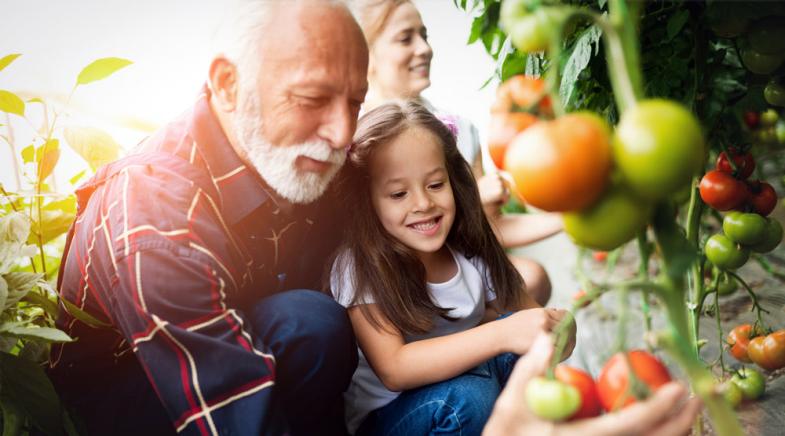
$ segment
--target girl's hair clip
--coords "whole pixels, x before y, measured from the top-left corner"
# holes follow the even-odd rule
[[[436,118],[440,120],[448,129],[457,141],[458,132],[457,117],[450,115],[436,115]]]

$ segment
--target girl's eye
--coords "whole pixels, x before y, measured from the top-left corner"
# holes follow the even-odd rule
[[[444,182],[437,182],[429,185],[429,188],[432,190],[439,190],[443,188],[445,184]]]
[[[406,193],[405,191],[398,191],[400,192],[395,192],[391,194],[390,193],[390,198],[394,199],[395,200],[401,199],[405,197]]]

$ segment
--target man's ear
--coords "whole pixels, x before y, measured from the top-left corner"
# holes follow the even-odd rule
[[[235,64],[223,56],[217,56],[212,60],[209,70],[209,82],[213,97],[213,104],[219,109],[225,112],[231,112],[235,110],[237,106],[238,89],[237,88],[237,68]]]

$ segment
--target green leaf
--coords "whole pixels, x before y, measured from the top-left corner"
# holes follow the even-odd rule
[[[8,289],[9,291],[8,285],[4,278],[0,275],[0,309],[0,313],[4,312],[6,302],[9,294]]]
[[[33,222],[33,230],[28,239],[28,244],[38,244],[37,236],[40,233],[44,244],[67,232],[75,218],[75,213],[59,209],[51,210],[42,209],[41,214],[41,223],[39,224],[37,217]]]
[[[5,68],[17,58],[22,55],[20,54],[9,54],[0,59],[0,71],[1,71]]]
[[[64,130],[64,136],[71,148],[87,161],[93,171],[102,166],[117,159],[119,157],[121,149],[115,140],[107,133],[99,129],[86,127],[69,127]]]
[[[667,41],[672,40],[682,29],[687,22],[689,18],[689,12],[686,10],[680,10],[669,18],[666,26],[667,36]]]
[[[35,161],[35,148],[33,144],[31,144],[26,147],[22,149],[21,153],[23,160],[24,163],[31,163]]]
[[[42,181],[46,179],[53,171],[60,157],[59,140],[57,139],[51,139],[37,149],[36,158],[39,164],[38,171],[38,178]]]
[[[80,308],[69,301],[61,298],[60,301],[65,307],[68,313],[78,320],[94,328],[107,328],[111,327],[111,324],[106,323],[94,317],[90,314]]]
[[[565,107],[569,106],[574,95],[580,73],[588,66],[592,58],[592,46],[598,44],[601,36],[601,31],[597,26],[593,25],[586,29],[576,41],[569,56],[565,65],[559,90],[560,97]]]
[[[24,421],[24,418],[19,410],[15,407],[13,402],[6,400],[4,402],[0,396],[0,410],[2,411],[3,431],[2,435],[11,435],[13,436],[22,434],[22,429]]]
[[[0,401],[3,405],[12,403],[17,410],[31,421],[33,425],[50,435],[58,435],[63,433],[62,412],[60,401],[54,388],[41,366],[29,361],[7,353],[0,353],[0,385],[2,389],[0,393]]]
[[[0,333],[3,333],[18,337],[21,339],[35,340],[49,342],[72,342],[73,340],[64,332],[56,328],[42,327],[32,327],[17,325],[14,323],[5,323],[0,326]]]
[[[79,74],[77,80],[77,85],[83,85],[106,78],[115,72],[133,63],[126,59],[111,57],[96,60],[84,68]]]
[[[3,275],[2,277],[8,286],[8,291],[7,300],[4,306],[0,306],[0,308],[7,308],[14,305],[28,294],[29,291],[43,278],[43,274],[30,273],[26,272],[10,272]]]
[[[5,90],[0,90],[0,111],[18,115],[24,117],[25,109],[25,105],[24,101],[15,94],[9,91]]]
[[[87,172],[87,170],[83,170],[77,174],[68,180],[71,185],[76,185],[85,175]]]

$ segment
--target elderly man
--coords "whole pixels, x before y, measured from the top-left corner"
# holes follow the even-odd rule
[[[192,110],[145,141],[137,153],[103,168],[78,190],[79,214],[71,233],[60,277],[61,295],[111,327],[95,330],[67,313],[57,323],[78,341],[53,350],[50,374],[65,402],[83,417],[89,434],[282,434],[344,434],[341,396],[356,366],[356,344],[344,310],[324,294],[302,289],[318,289],[322,270],[339,237],[341,221],[327,186],[343,163],[365,94],[368,54],[363,35],[347,8],[338,1],[293,1],[256,1],[243,13],[229,51],[214,58],[210,66],[208,83]]]

